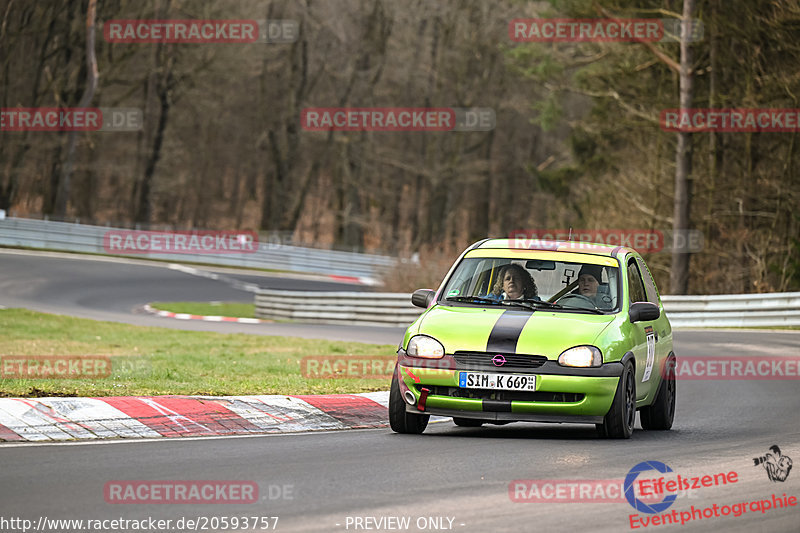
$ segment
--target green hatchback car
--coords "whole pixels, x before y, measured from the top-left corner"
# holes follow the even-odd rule
[[[423,433],[431,415],[451,417],[458,426],[476,427],[485,423],[502,424],[518,421],[595,424],[600,437],[631,438],[638,409],[642,426],[646,430],[669,430],[673,423],[676,394],[671,326],[665,315],[654,280],[642,257],[634,249],[576,242],[539,242],[529,247],[517,247],[515,240],[487,239],[470,246],[455,262],[438,290],[420,289],[412,295],[413,304],[426,309],[407,330],[399,351],[390,391],[389,410],[391,428],[398,433]]]

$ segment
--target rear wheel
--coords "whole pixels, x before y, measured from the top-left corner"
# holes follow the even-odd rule
[[[415,414],[406,412],[406,403],[401,396],[397,374],[395,371],[390,389],[389,406],[389,414],[390,426],[392,430],[398,433],[415,434],[421,434],[425,429],[429,420],[429,415]]]
[[[674,356],[667,360],[661,385],[655,399],[651,405],[640,409],[640,418],[643,429],[648,430],[667,430],[671,429],[673,422],[675,409],[676,395],[675,367],[676,361]]]
[[[453,417],[453,421],[457,426],[464,427],[480,427],[484,422],[478,419],[465,418]]]
[[[636,401],[634,369],[632,364],[629,362],[624,365],[622,376],[620,378],[612,405],[601,424],[595,424],[600,437],[626,439],[631,437],[635,421],[636,409],[635,401]]]

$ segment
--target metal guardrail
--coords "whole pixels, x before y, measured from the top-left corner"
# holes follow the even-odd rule
[[[410,295],[405,293],[314,292],[304,291],[283,291],[267,289],[259,289],[255,295],[256,317],[261,318],[284,320],[294,320],[311,323],[372,325],[405,327],[415,320],[423,310],[411,304]]]
[[[298,320],[313,323],[352,324],[395,326],[407,326],[422,312],[410,303],[410,295],[402,293],[305,292],[262,290],[256,294],[256,315],[260,318]],[[308,248],[262,241],[256,253],[219,255],[205,254],[137,254],[132,257],[208,264],[356,277],[374,280],[398,262],[394,257]],[[800,293],[787,293],[689,296],[662,296],[662,302],[673,326],[678,328],[695,327],[731,327],[800,326]],[[118,228],[44,220],[8,217],[0,219],[0,246],[14,246],[108,255],[103,244],[105,232]]]
[[[662,303],[673,327],[683,328],[692,327],[748,327],[771,326],[800,326],[800,292],[786,293],[687,296],[662,296]]]
[[[387,256],[308,248],[260,241],[257,252],[237,254],[168,254],[150,253],[134,254],[130,257],[149,259],[159,259],[177,262],[187,262],[262,269],[271,269],[305,273],[325,274],[361,278],[368,282],[373,282],[379,278],[382,272],[394,266],[397,259]],[[9,217],[0,219],[0,245],[110,255],[104,248],[104,234],[118,228],[42,220]]]
[[[362,325],[406,326],[415,320],[422,311],[410,303],[410,294],[397,293],[312,292],[267,290],[261,289],[256,292],[256,316],[260,318],[296,320],[313,323]],[[663,296],[662,301],[667,315],[674,328],[712,327],[800,326],[800,293],[776,293],[772,294],[759,294],[696,296]]]

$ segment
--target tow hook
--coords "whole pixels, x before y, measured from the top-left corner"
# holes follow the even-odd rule
[[[426,400],[428,395],[431,391],[427,388],[422,388],[419,400],[417,404],[417,409],[420,411],[424,411],[425,409]]]

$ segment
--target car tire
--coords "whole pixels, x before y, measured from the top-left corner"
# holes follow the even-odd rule
[[[640,419],[643,430],[667,430],[671,429],[673,422],[675,410],[676,390],[675,371],[676,359],[671,356],[666,363],[664,375],[655,399],[651,405],[640,409]]]
[[[484,421],[477,419],[465,418],[453,417],[453,421],[455,425],[462,427],[479,427],[483,425]]]
[[[622,374],[619,380],[614,399],[611,406],[602,423],[596,425],[597,431],[600,436],[605,438],[626,439],[631,438],[635,421],[636,409],[635,375],[632,363],[628,362],[624,365]]]
[[[390,426],[393,431],[404,434],[421,434],[427,426],[430,415],[415,414],[406,412],[406,403],[401,396],[397,374],[395,371],[390,389],[389,406],[389,416]]]

